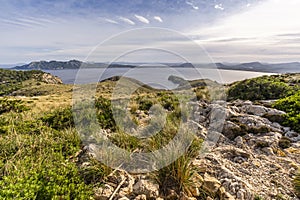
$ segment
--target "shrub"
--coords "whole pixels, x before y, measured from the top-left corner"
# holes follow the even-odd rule
[[[26,71],[20,71],[10,70],[0,69],[0,96],[8,95],[13,93],[13,92],[23,88],[22,82],[30,79],[34,79],[37,80],[41,78],[44,73],[44,72],[36,70]]]
[[[189,193],[189,188],[193,183],[192,178],[194,173],[196,172],[194,168],[192,167],[190,158],[185,155],[180,157],[175,161],[169,165],[159,170],[156,175],[156,179],[160,186],[162,193],[167,194],[168,190],[168,189],[172,189],[176,191],[178,193],[180,193],[180,191],[184,191],[185,193]]]
[[[116,124],[113,118],[113,115],[111,107],[111,101],[102,97],[100,97],[96,100],[95,105],[95,106],[97,110],[97,115],[98,121],[101,127],[105,129],[110,129],[113,131],[115,131],[117,127],[116,128]]]
[[[11,112],[11,111],[16,112],[20,112],[28,110],[29,109],[25,106],[24,106],[22,101],[20,100],[12,100],[4,99],[0,99],[0,115],[4,113]]]
[[[158,101],[161,103],[164,108],[170,111],[173,110],[179,106],[179,102],[175,95],[174,94],[170,94],[162,92],[159,95]]]
[[[123,132],[116,132],[118,133],[114,133],[110,138],[111,141],[119,147],[123,149],[125,149],[132,152],[137,149],[140,148],[142,148],[141,143],[140,143],[138,138],[135,137],[130,135]]]
[[[63,158],[56,154],[49,157],[45,157],[44,160],[39,160],[37,164],[33,157],[29,158],[25,158],[16,163],[15,169],[10,171],[8,175],[3,176],[0,182],[0,196],[5,199],[88,199],[91,195],[91,191],[90,187],[84,184],[83,179],[79,175],[78,170],[75,164],[70,162],[66,162]],[[52,158],[56,156],[56,160]]]
[[[148,97],[140,97],[139,99],[138,97],[139,110],[148,111],[152,106],[154,104],[153,99],[151,99]]]
[[[155,177],[156,180],[160,186],[161,191],[163,194],[167,194],[168,190],[172,189],[174,190],[179,194],[181,191],[188,195],[192,194],[191,193],[190,189],[193,185],[195,180],[194,178],[197,173],[197,172],[196,168],[192,166],[191,161],[193,158],[197,156],[201,147],[203,141],[197,138],[195,138],[187,150],[185,154],[181,156],[172,163],[156,172]],[[172,157],[174,155],[167,155]]]
[[[295,130],[295,131],[300,132],[300,92],[298,92],[292,96],[286,97],[275,102],[276,103],[272,106],[287,113],[284,117],[282,124],[290,127]]]
[[[71,108],[66,108],[64,109],[60,109],[53,112],[47,114],[40,119],[47,125],[52,128],[58,130],[62,130],[67,128],[74,127],[74,123],[73,114]]]
[[[283,80],[278,76],[262,76],[264,77],[252,78],[254,79],[249,79],[235,83],[231,85],[228,91],[228,100],[233,100],[237,99],[250,100],[252,101],[257,100],[261,100],[276,99],[285,97],[291,95],[295,93],[295,91],[299,90],[299,86],[296,86],[290,85]]]
[[[68,129],[61,131],[57,131],[47,127],[39,132],[39,135],[33,134],[23,134],[28,127],[34,131],[43,123],[39,121],[26,121],[26,128],[22,127],[23,121],[22,117],[14,117],[12,114],[10,119],[8,115],[4,122],[7,127],[5,134],[0,136],[0,197],[4,199],[88,199],[92,194],[92,190],[90,186],[86,185],[77,168],[76,164],[69,160],[70,157],[80,150],[80,140],[76,131],[72,129]]]

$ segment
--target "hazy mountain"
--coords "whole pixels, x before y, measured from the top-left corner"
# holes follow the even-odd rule
[[[66,62],[60,61],[52,61],[46,62],[48,61],[42,61],[32,62],[28,64],[23,65],[14,67],[14,69],[24,69],[28,70],[32,69],[45,70],[49,70],[66,69],[77,69],[81,66],[82,62],[80,61],[75,60],[71,60]]]
[[[19,66],[13,67],[13,69],[32,70],[32,69],[41,70],[53,70],[70,69],[89,68],[101,68],[108,67],[112,68],[125,67],[134,67],[137,65],[123,64],[119,64],[115,63],[108,65],[110,64],[104,63],[89,63],[76,60],[71,60],[69,61],[39,61],[31,62],[31,63]]]
[[[256,62],[250,62],[248,63],[241,63],[237,64],[231,63],[217,63],[203,64],[181,63],[165,63],[166,66],[185,68],[190,68],[194,67],[203,68],[213,68],[217,67],[219,69],[234,70],[253,71],[258,72],[281,73],[293,73],[300,72],[300,62],[282,63],[272,64]],[[13,67],[13,69],[18,69],[29,70],[34,69],[49,70],[72,69],[79,69],[80,67],[89,68],[103,68],[107,67],[114,68],[131,67],[129,68],[137,67],[143,65],[143,67],[164,67],[160,65],[148,63],[130,63],[126,62],[109,64],[107,63],[86,63],[81,61],[75,60],[71,60],[69,61],[44,61],[32,62],[28,64]]]
[[[25,65],[25,63],[19,63],[17,64],[0,64],[0,68],[10,68],[21,65]]]

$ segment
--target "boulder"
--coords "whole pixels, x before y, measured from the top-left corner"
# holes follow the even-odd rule
[[[250,104],[251,105],[244,105],[240,108],[242,112],[252,115],[261,116],[265,115],[268,111],[268,109],[266,107],[258,105],[254,105]]]

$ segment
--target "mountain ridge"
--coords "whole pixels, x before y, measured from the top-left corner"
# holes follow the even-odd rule
[[[267,63],[262,63],[257,61],[255,62],[250,62],[235,64],[217,62],[219,63],[196,64],[188,63],[164,63],[165,66],[160,65],[152,63],[141,67],[169,67],[178,68],[176,67],[190,68],[194,67],[201,68],[215,68],[227,70],[234,70],[253,71],[257,72],[278,73],[295,73],[300,72],[300,62],[278,63],[271,64]],[[113,68],[131,68],[140,67],[142,63],[104,63],[106,62],[93,63],[85,62],[77,60],[61,61],[57,61],[51,60],[53,61],[35,61],[28,64],[16,66],[10,69],[26,70],[30,70],[34,69],[41,70],[55,70],[68,69],[91,68],[108,68],[106,67]]]

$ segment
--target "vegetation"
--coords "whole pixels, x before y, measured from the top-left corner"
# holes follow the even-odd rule
[[[14,82],[10,79],[6,79],[7,83],[19,84],[19,88],[12,88],[11,93],[27,96],[22,98],[14,97],[0,99],[0,197],[6,199],[90,199],[93,195],[93,187],[100,185],[111,170],[95,160],[91,160],[91,165],[81,169],[73,159],[82,146],[80,138],[75,129],[72,109],[70,105],[71,95],[69,86],[55,85],[49,86],[32,78],[36,72],[28,74],[24,72],[19,72],[25,75],[18,79],[19,73],[12,71],[6,71],[15,79],[21,81],[21,84]],[[141,117],[148,118],[150,108],[155,112],[155,106],[151,108],[155,104],[160,104],[167,113],[166,125],[157,133],[148,138],[140,139],[126,133],[122,128],[117,126],[113,116],[111,101],[107,98],[112,89],[103,82],[100,86],[103,96],[98,96],[95,101],[95,105],[98,121],[101,128],[108,129],[113,133],[108,138],[118,146],[129,151],[140,151],[147,152],[167,144],[177,133],[180,123],[181,117],[184,113],[179,106],[179,101],[175,95],[167,91],[157,91],[150,88],[141,88],[132,96],[131,119],[139,126],[140,112],[146,113]],[[172,171],[167,174],[167,168],[159,172],[159,179],[161,183],[165,172],[165,179],[174,177],[177,189],[186,191],[192,181],[191,177],[194,172],[190,162],[201,143],[194,140],[193,147],[188,154],[181,157],[169,166]],[[148,127],[150,131],[161,124],[155,122],[151,127],[146,119],[143,125]],[[91,116],[82,116],[81,122],[88,123]],[[121,116],[125,114],[117,110]]]
[[[233,100],[238,99],[255,101],[253,100],[266,100],[283,98],[293,94],[300,89],[298,81],[289,77],[293,75],[275,75],[271,76],[265,76],[249,79],[231,84],[228,90],[228,100]]]
[[[300,92],[297,92],[297,93],[291,96],[286,97],[275,102],[275,103],[273,106],[278,109],[281,110],[285,111],[287,113],[284,117],[284,119],[283,124],[290,127],[295,130],[295,131],[300,132]]]
[[[78,159],[83,144],[76,130],[71,105],[71,96],[72,86],[62,85],[48,85],[41,80],[42,71],[18,71],[0,70],[0,96],[9,95],[21,95],[26,97],[8,97],[0,99],[0,199],[93,199],[93,188],[102,184],[107,175],[111,173],[111,169],[93,159],[89,160],[90,164],[83,168],[79,167]],[[106,131],[109,139],[117,146],[130,152],[150,152],[167,145],[178,133],[182,121],[187,121],[189,117],[184,107],[180,107],[180,98],[184,99],[184,93],[180,94],[180,88],[176,96],[171,91],[155,90],[148,87],[141,87],[130,97],[129,110],[130,116],[126,118],[124,108],[116,108],[112,111],[112,102],[125,101],[125,98],[109,100],[115,83],[112,79],[98,84],[95,102],[96,114],[100,127]],[[294,130],[299,131],[300,92],[296,92],[299,82],[291,81],[286,76],[274,76],[271,78],[265,77],[237,83],[232,85],[228,92],[231,99],[244,98],[253,100],[284,97],[275,103],[274,107],[288,112],[282,123],[291,126]],[[186,152],[170,164],[152,174],[155,179],[159,184],[162,194],[168,193],[167,189],[172,189],[179,193],[183,192],[189,195],[193,186],[197,181],[197,171],[190,162],[197,156],[203,141],[195,137]],[[137,127],[143,127],[142,131],[136,130],[136,134],[145,132],[147,137],[137,137],[126,132],[127,124],[120,126],[113,117],[114,111],[119,116],[127,120]],[[209,90],[206,86],[207,81],[190,81],[198,99],[206,99],[210,97]],[[244,135],[250,132],[256,134],[270,131],[266,128],[253,128],[249,129],[241,123],[238,129],[232,131],[233,139],[238,135]],[[290,141],[283,137],[278,144],[282,148],[290,147]],[[79,118],[83,125],[88,124],[92,116],[86,115]],[[299,192],[299,174],[294,181],[296,191]],[[262,148],[268,145],[264,143],[260,143],[256,145]],[[213,87],[217,87],[215,83],[210,83]],[[189,130],[184,130],[184,134],[188,134]],[[215,93],[222,93],[216,89]],[[231,121],[238,120],[233,117]],[[162,124],[162,116],[165,120]]]
[[[21,100],[14,100],[4,99],[0,99],[0,115],[4,113],[6,113],[12,111],[17,112],[21,112],[27,110],[28,110],[28,109]]]
[[[163,194],[167,194],[168,190],[172,189],[178,192],[182,191],[186,194],[191,195],[191,189],[195,183],[195,181],[200,181],[196,179],[198,173],[196,168],[191,165],[191,160],[199,153],[197,153],[200,149],[202,142],[203,141],[199,139],[195,139],[188,150],[185,155],[181,156],[173,162],[165,167],[156,172],[155,177],[160,186],[160,189]]]
[[[0,197],[6,199],[88,199],[91,195],[91,187],[85,184],[75,163],[68,158],[80,150],[80,139],[75,130],[65,127],[65,130],[59,132],[47,126],[43,126],[39,120],[30,120],[24,115],[9,113],[5,116],[1,116],[2,123],[1,128],[6,127],[4,132],[2,132],[0,139]]]
[[[28,80],[30,79],[34,79],[37,81],[42,81],[42,76],[44,73],[44,72],[36,70],[28,71],[20,71],[8,70],[0,69],[0,96],[8,95],[15,91],[16,91],[22,88],[23,86],[23,82]]]

